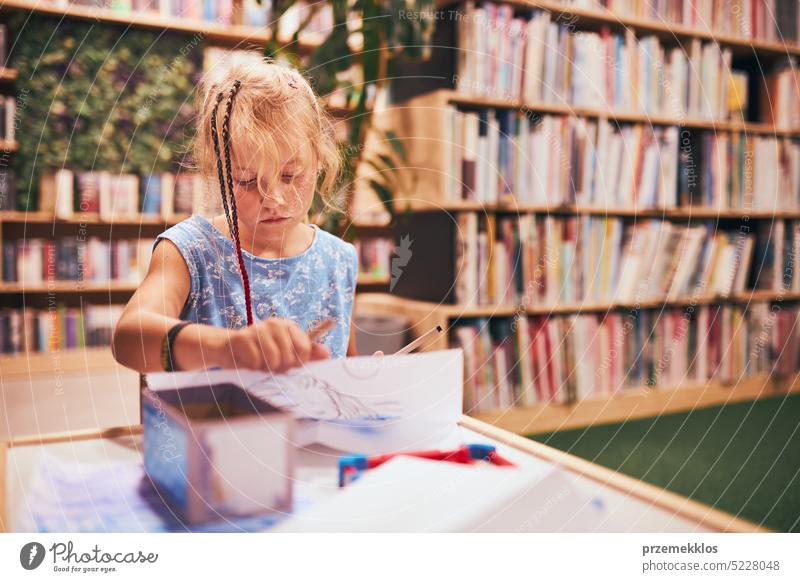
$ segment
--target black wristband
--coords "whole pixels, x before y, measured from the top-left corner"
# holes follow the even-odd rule
[[[168,372],[176,371],[174,365],[173,351],[175,339],[178,333],[185,327],[194,322],[188,321],[181,321],[170,328],[168,332],[166,333],[162,342],[161,357],[161,361],[163,369]]]

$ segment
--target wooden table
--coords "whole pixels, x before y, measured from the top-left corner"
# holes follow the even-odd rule
[[[585,493],[602,498],[609,517],[603,524],[602,531],[689,532],[705,532],[728,531],[743,532],[766,531],[756,525],[667,491],[465,416],[459,422],[460,438],[465,442],[484,442],[496,445],[499,453],[519,465],[546,470],[555,465],[563,469],[574,487]],[[68,462],[101,466],[113,462],[142,463],[142,426],[134,425],[103,430],[20,438],[0,444],[0,531],[24,531],[27,502],[27,493],[44,454]],[[315,503],[337,494],[337,460],[340,453],[320,445],[299,450],[295,481]]]

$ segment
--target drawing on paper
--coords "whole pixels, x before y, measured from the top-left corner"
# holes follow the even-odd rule
[[[368,403],[364,399],[344,392],[327,381],[304,372],[299,371],[280,375],[266,376],[254,384],[247,387],[247,391],[277,407],[287,411],[299,418],[310,418],[322,420],[387,420],[399,417],[403,407],[399,401],[377,399]]]

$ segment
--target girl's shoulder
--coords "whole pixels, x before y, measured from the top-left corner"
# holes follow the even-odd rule
[[[357,252],[354,245],[325,230],[315,226],[316,232],[318,239],[315,243],[318,249],[325,253],[338,262],[345,262],[348,266],[354,264],[357,270]]]
[[[216,236],[215,230],[208,220],[199,215],[193,215],[168,228],[157,236],[154,242],[153,249],[163,239],[169,240],[176,245],[184,257],[188,260],[189,255],[204,255],[211,251],[218,252],[224,243],[221,239],[221,235]]]
[[[329,247],[346,252],[354,252],[355,248],[353,244],[347,242],[335,235],[317,226],[315,226],[320,245]]]
[[[207,228],[211,226],[209,222],[201,216],[194,214],[170,227],[160,234],[159,237],[170,238],[174,237],[183,238],[196,238],[199,236],[205,238],[213,234],[213,228]]]

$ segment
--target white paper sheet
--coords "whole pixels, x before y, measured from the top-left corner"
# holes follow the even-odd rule
[[[224,520],[197,526],[186,524],[170,509],[146,477],[141,462],[116,462],[105,464],[88,464],[65,461],[43,452],[32,481],[26,490],[24,502],[16,509],[15,522],[17,531],[23,532],[168,532],[172,531],[237,532],[264,531],[287,516],[279,513],[232,520]],[[308,509],[312,495],[305,483],[295,483],[294,510]]]
[[[576,487],[564,472],[551,466],[531,468],[467,465],[400,456],[367,473],[340,494],[295,514],[276,526],[275,532],[527,532],[588,532],[602,530],[603,520],[607,518],[606,503],[601,499],[591,497]]]
[[[232,383],[241,386],[251,394],[291,413],[298,419],[311,419],[320,421],[316,431],[305,427],[304,434],[314,434],[315,441],[341,450],[371,454],[438,445],[452,441],[462,409],[463,374],[462,351],[457,349],[418,354],[379,357],[369,356],[313,362],[284,374],[273,374],[248,370],[211,370],[196,372],[156,373],[146,375],[148,387],[155,391],[210,384]]]

